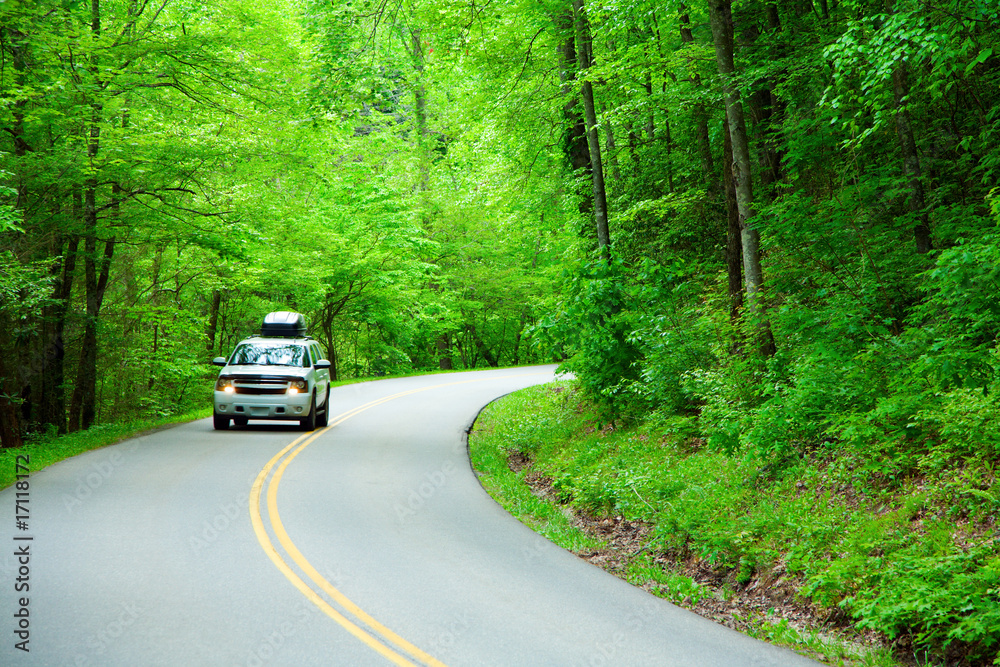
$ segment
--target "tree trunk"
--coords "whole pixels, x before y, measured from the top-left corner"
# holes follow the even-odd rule
[[[763,317],[759,293],[763,285],[763,279],[759,245],[759,234],[753,223],[754,212],[750,155],[745,118],[739,91],[735,84],[734,48],[731,0],[708,0],[709,12],[718,69],[723,85],[728,131],[732,142],[733,156],[733,174],[738,212],[747,302],[751,317],[760,322],[760,338],[759,343],[762,353],[769,356],[774,353],[774,344],[769,327]]]
[[[19,416],[17,407],[12,398],[17,392],[14,378],[7,367],[4,355],[0,355],[0,444],[4,448],[11,448],[20,447],[23,443]],[[3,349],[9,349],[5,344]]]
[[[3,43],[10,51],[14,74],[14,85],[21,85],[28,69],[27,36],[19,30],[11,26],[0,26],[0,37]],[[6,130],[10,133],[13,143],[15,156],[19,165],[23,164],[22,158],[31,150],[24,137],[25,133],[24,121],[25,115],[25,110],[28,106],[28,97],[19,95],[10,107],[13,121]],[[13,207],[23,210],[27,205],[27,191],[26,179],[19,176],[16,180],[16,189],[17,195]]]
[[[474,344],[478,352],[483,358],[487,362],[488,366],[495,368],[499,366],[499,355],[494,355],[489,349],[478,333],[477,329],[475,325],[469,324],[467,329]]]
[[[773,201],[775,194],[775,184],[782,180],[781,162],[783,155],[776,138],[783,114],[783,105],[774,94],[772,86],[765,86],[749,98],[758,149],[758,161],[761,167],[760,172],[761,190],[768,201]]]
[[[735,73],[731,16],[731,0],[709,0],[710,18],[718,68],[723,84],[728,132],[732,143],[733,155],[733,172],[741,235],[741,242],[747,294],[751,310],[757,307],[757,295],[763,283],[759,252],[759,234],[752,224],[754,213],[751,169],[748,137],[740,93],[733,81]]]
[[[221,291],[217,289],[212,291],[212,298],[209,309],[209,318],[207,331],[206,333],[208,340],[206,348],[209,353],[214,353],[216,346],[216,340],[218,329],[218,321],[221,302]]]
[[[339,356],[331,340],[328,345],[327,350],[327,360],[331,362],[330,375],[331,381],[337,381],[340,379],[339,372]]]
[[[573,13],[571,9],[558,15],[555,19],[557,33],[562,36],[558,44],[560,70],[561,92],[566,101],[562,110],[564,128],[562,139],[562,147],[572,174],[577,174],[590,169],[590,162],[585,123],[579,109],[579,101],[572,85],[576,80],[577,62],[576,42]],[[592,198],[580,196],[578,210],[582,216],[589,216],[593,209]]]
[[[319,323],[323,334],[323,341],[326,347],[327,359],[331,362],[330,375],[331,381],[337,381],[339,377],[338,359],[335,348],[333,332],[333,320],[335,316],[329,306],[323,310],[323,316]]]
[[[761,193],[771,201],[775,196],[774,185],[783,179],[781,165],[783,154],[778,137],[783,120],[785,105],[774,92],[777,87],[777,75],[771,75],[764,81],[760,81],[756,92],[747,98],[753,123],[760,169]],[[782,27],[776,5],[768,4],[765,9],[769,33],[778,34]],[[770,49],[772,58],[776,61],[782,60],[785,55],[779,41],[777,48]],[[760,32],[754,28],[748,32],[754,41],[759,41],[761,37]]]
[[[427,100],[424,78],[425,65],[421,37],[421,30],[417,28],[410,31],[410,55],[416,79],[414,87],[414,111],[416,123],[416,129],[419,165],[419,182],[417,188],[420,192],[428,191],[430,178],[430,161],[428,141]]]
[[[596,111],[592,83],[585,77],[581,89],[584,106],[593,190],[594,211],[598,248],[605,259],[609,258],[610,233],[608,224],[607,203],[599,137],[597,127]],[[593,63],[591,35],[583,0],[574,0],[573,4],[577,39],[577,49],[578,65],[581,72],[586,73]]]
[[[42,354],[43,364],[41,375],[39,406],[39,422],[43,425],[55,425],[58,433],[66,433],[65,370],[65,342],[64,337],[66,318],[69,310],[79,239],[74,236],[69,239],[63,257],[60,275],[53,288],[53,304],[45,309],[45,347]]]
[[[114,248],[114,239],[108,241],[105,246],[106,264],[98,268],[97,249],[97,195],[98,183],[96,158],[99,152],[101,127],[103,112],[101,103],[95,99],[91,104],[91,117],[87,147],[89,174],[84,183],[84,247],[86,298],[86,314],[76,382],[70,405],[69,431],[90,428],[96,415],[97,337],[97,322],[103,291],[99,292],[99,270],[106,286],[106,273]],[[96,41],[101,34],[100,0],[91,0],[91,37]],[[95,51],[90,60],[90,72],[96,85],[99,80],[99,59]]]
[[[103,255],[98,261],[96,249],[97,243],[95,234],[89,234],[85,240],[86,315],[76,383],[72,398],[70,410],[70,431],[89,428],[94,422],[96,415],[96,390],[98,345],[97,334],[97,326],[99,314],[108,281],[111,262],[116,242],[114,238],[105,242]],[[88,203],[88,218],[93,210]]]
[[[917,254],[925,254],[933,249],[930,231],[930,223],[927,213],[923,185],[921,164],[917,150],[909,114],[906,105],[906,99],[909,93],[906,61],[899,61],[893,71],[892,76],[896,112],[895,116],[898,138],[903,157],[904,169],[909,181],[910,189],[909,208],[915,220],[913,231]]]
[[[645,82],[644,84],[648,103],[651,110],[646,117],[645,128],[646,140],[647,144],[652,145],[655,140],[655,116],[652,110],[654,106],[653,99],[653,83],[651,70],[648,67],[645,74]],[[652,55],[647,52],[647,61],[652,61]]]
[[[672,141],[672,133],[669,113],[666,113],[663,125],[663,138],[665,146],[666,171],[668,192],[674,193],[673,162],[673,157],[672,152],[673,148]]]
[[[158,244],[153,259],[151,273],[151,283],[149,304],[152,308],[153,316],[152,320],[153,336],[152,346],[150,350],[151,358],[156,359],[159,351],[159,335],[161,326],[160,322],[161,314],[159,309],[162,291],[160,278],[164,249],[163,244]],[[156,383],[156,365],[150,365],[148,370],[149,374],[147,380],[147,390],[152,390]]]
[[[622,177],[617,153],[618,151],[613,129],[611,123],[605,123],[605,139],[611,170],[613,193],[621,189]]]
[[[730,299],[730,318],[732,322],[736,321],[743,302],[743,280],[741,266],[741,234],[733,169],[732,143],[727,129],[724,122],[723,133],[724,138],[723,157],[723,175],[727,217],[727,244],[725,254],[728,282],[728,291]]]
[[[443,333],[437,337],[435,343],[439,361],[439,370],[453,370],[453,362],[451,352],[450,337],[448,333]]]
[[[335,295],[329,291],[325,296],[325,305],[322,311],[321,326],[327,348],[328,358],[332,362],[331,373],[331,380],[335,381],[339,379],[339,357],[336,351],[333,329],[333,324],[336,318],[353,296],[353,284],[344,296],[334,300]],[[432,285],[431,289],[437,289],[436,285]]]

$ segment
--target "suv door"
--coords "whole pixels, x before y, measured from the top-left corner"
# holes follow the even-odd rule
[[[317,380],[317,405],[326,405],[330,382],[330,374],[329,369],[319,369],[315,367],[316,363],[321,359],[325,359],[321,346],[317,343],[312,343],[309,347],[310,360],[315,372]]]

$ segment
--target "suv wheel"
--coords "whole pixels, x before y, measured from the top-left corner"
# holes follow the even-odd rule
[[[224,430],[229,429],[230,417],[217,414],[213,414],[213,418],[214,428],[217,430]]]
[[[315,430],[317,426],[315,393],[314,393],[311,400],[308,417],[300,419],[300,426],[303,430],[310,431]]]
[[[324,406],[317,418],[317,427],[323,428],[327,426],[329,419],[329,394]]]

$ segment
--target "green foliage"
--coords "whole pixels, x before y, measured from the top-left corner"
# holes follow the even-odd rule
[[[992,533],[1000,492],[993,462],[967,460],[961,476],[946,469],[889,489],[860,469],[861,456],[800,460],[781,478],[765,474],[756,455],[723,455],[684,434],[679,424],[596,431],[590,406],[564,384],[557,389],[538,387],[503,399],[483,413],[470,440],[476,469],[490,452],[526,452],[531,466],[517,473],[550,479],[558,502],[586,515],[645,522],[650,527],[649,540],[627,568],[628,579],[678,603],[690,603],[709,596],[725,597],[749,587],[765,592],[772,586],[833,615],[842,610],[858,629],[881,631],[893,639],[906,638],[908,649],[931,655],[965,655],[972,664],[987,664],[1000,639],[996,601],[1000,579],[1000,544]],[[698,584],[672,568],[678,563],[724,582],[721,588]],[[528,488],[494,489],[496,493],[528,494]],[[492,465],[507,467],[505,455]]]
[[[0,235],[14,255],[10,273],[28,277],[51,309],[33,308],[22,324],[40,335],[10,354],[26,372],[10,391],[32,395],[15,430],[65,429],[64,411],[82,373],[86,263],[86,240],[114,250],[97,325],[97,421],[176,413],[206,400],[207,358],[229,352],[272,309],[304,311],[342,378],[403,372],[418,368],[496,366],[538,361],[523,333],[539,316],[570,239],[550,158],[540,159],[496,133],[494,124],[473,106],[451,104],[455,96],[481,95],[482,77],[455,60],[469,33],[462,16],[426,5],[387,17],[356,6],[292,1],[249,7],[226,1],[204,6],[168,4],[159,9],[124,4],[6,3],[0,9],[0,116],[2,153]],[[55,408],[44,406],[52,382],[66,387]],[[527,163],[546,166],[538,177],[519,177]],[[512,25],[504,48],[519,49],[517,27]],[[83,214],[92,199],[96,217]],[[103,30],[93,32],[95,10]]]
[[[0,186],[0,236],[9,232],[24,232],[17,224],[20,220],[20,216],[14,206],[8,203],[16,193],[16,190],[4,186]],[[0,178],[5,178],[10,175],[6,172],[0,169]]]
[[[65,403],[87,375],[85,342],[104,250],[114,250],[97,324],[98,421],[181,413],[203,403],[211,356],[225,353],[272,309],[305,311],[341,378],[438,368],[512,365],[559,358],[597,415],[587,437],[555,459],[549,472],[563,499],[591,512],[628,512],[656,522],[655,545],[724,568],[737,584],[750,580],[782,554],[814,600],[832,606],[851,599],[862,622],[919,638],[934,651],[952,643],[993,650],[984,628],[963,625],[992,557],[973,548],[916,552],[903,527],[927,504],[941,521],[985,523],[998,495],[991,465],[999,453],[1000,199],[995,191],[1000,165],[1000,19],[995,3],[978,0],[734,4],[736,86],[747,114],[755,229],[760,233],[764,284],[751,314],[730,291],[743,281],[729,236],[725,115],[711,32],[703,4],[639,0],[587,5],[596,65],[580,73],[568,4],[511,2],[499,13],[430,1],[399,6],[290,0],[255,5],[222,0],[206,5],[168,3],[159,9],[122,3],[0,3],[0,242],[0,355],[17,369],[0,396],[0,416],[21,431],[65,429]],[[611,257],[596,259],[590,172],[568,148],[581,136],[580,83],[593,83],[610,208]],[[898,550],[899,589],[873,603],[852,581],[891,591],[871,577],[888,549]],[[917,604],[920,572],[940,584],[939,620]],[[614,429],[637,423],[647,439],[615,439]],[[534,437],[514,445],[521,453],[545,454],[547,445]],[[915,239],[926,224],[934,249],[918,254]],[[875,496],[893,508],[846,501]],[[791,485],[805,477],[815,496]]]
[[[654,583],[653,593],[658,596],[678,604],[695,604],[711,595],[711,591],[687,576],[675,574],[665,570],[647,556],[636,562],[630,563],[627,579],[631,582],[640,585]]]
[[[914,372],[933,378],[938,388],[944,389],[955,386],[987,387],[994,379],[995,361],[992,357],[1000,329],[1000,235],[995,226],[969,239],[960,239],[955,247],[946,249],[939,254],[934,267],[925,273],[922,289],[928,298],[914,311],[913,320],[921,326],[913,335],[924,352],[915,363]]]
[[[954,643],[976,646],[976,657],[985,658],[994,654],[1000,644],[1000,607],[996,602],[1000,587],[1000,556],[995,545],[988,544],[964,551],[942,554],[905,553],[883,559],[875,588],[860,591],[845,602],[862,627],[877,629],[894,638],[904,633],[910,634],[917,647],[935,646],[947,647]]]
[[[11,251],[0,252],[0,311],[13,327],[4,333],[11,334],[17,333],[26,341],[28,332],[24,327],[30,327],[32,315],[36,315],[48,301],[48,288],[50,280],[47,274],[49,269],[47,263],[40,262],[25,266],[19,262]]]
[[[711,362],[710,329],[703,327],[698,310],[686,304],[693,286],[685,272],[692,269],[679,262],[667,266],[645,259],[637,271],[629,271],[621,261],[606,262],[599,260],[566,275],[566,302],[561,305],[559,317],[547,319],[532,332],[538,344],[554,346],[569,358],[561,367],[578,375],[588,396],[606,408],[609,415],[627,419],[659,410],[669,414],[690,408],[692,399],[682,384],[683,375]]]
[[[563,307],[558,319],[542,323],[542,333],[550,344],[557,341],[571,357],[561,366],[561,370],[577,373],[582,379],[582,385],[586,393],[605,402],[613,415],[618,413],[626,406],[623,397],[626,382],[637,378],[633,366],[638,353],[627,339],[628,322],[623,313],[625,296],[620,263],[608,264],[599,260],[568,276],[569,303]]]

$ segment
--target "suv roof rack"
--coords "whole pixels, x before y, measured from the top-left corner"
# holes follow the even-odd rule
[[[261,336],[268,337],[306,337],[306,323],[304,315],[298,313],[286,311],[278,311],[269,313],[265,316],[261,326]]]

